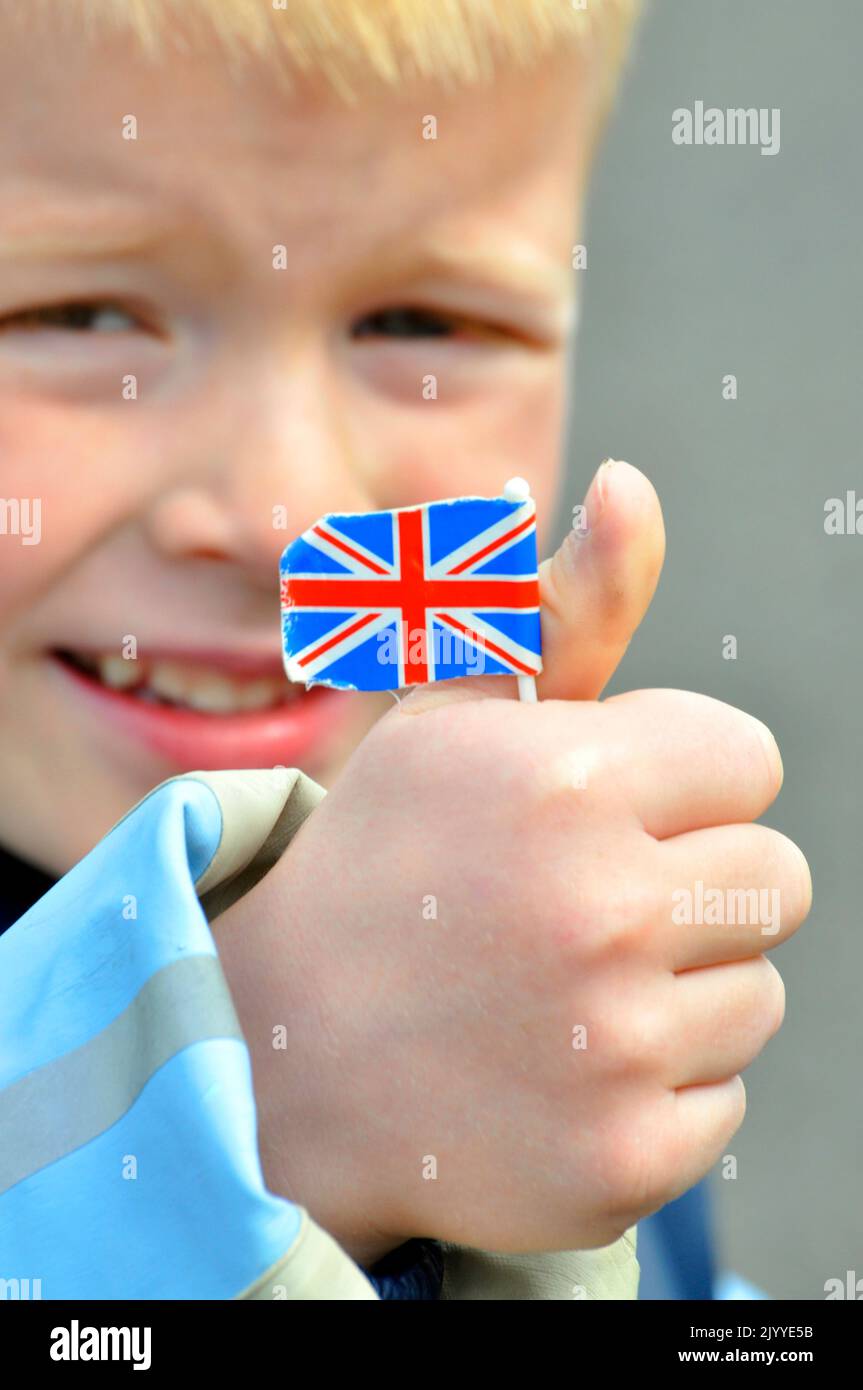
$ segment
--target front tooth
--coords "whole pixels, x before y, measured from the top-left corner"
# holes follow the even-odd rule
[[[144,677],[140,664],[136,661],[115,655],[103,655],[98,658],[98,671],[101,682],[112,689],[126,689],[141,683]]]
[[[196,679],[188,684],[183,699],[184,703],[196,710],[209,713],[232,713],[239,707],[235,688],[231,682],[215,675]]]
[[[252,711],[265,708],[278,702],[282,693],[281,684],[271,680],[262,679],[257,681],[250,682],[236,690],[236,702],[239,709],[246,711]]]
[[[158,662],[153,665],[148,678],[148,686],[156,694],[166,699],[175,701],[185,699],[189,683],[191,678],[179,667],[167,662]]]

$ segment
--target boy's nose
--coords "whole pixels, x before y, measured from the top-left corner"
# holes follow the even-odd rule
[[[172,558],[205,558],[235,563],[260,587],[277,588],[277,560],[286,545],[328,510],[365,511],[379,505],[364,484],[360,464],[342,423],[344,413],[312,383],[295,382],[252,391],[221,422],[221,438],[208,437],[206,455],[198,444],[196,461],[177,470],[151,505],[146,523],[150,541],[161,553]]]

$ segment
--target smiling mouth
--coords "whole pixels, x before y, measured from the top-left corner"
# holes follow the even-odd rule
[[[302,700],[305,694],[303,688],[289,682],[284,675],[254,674],[224,670],[203,663],[164,658],[139,657],[134,659],[111,653],[83,653],[60,649],[51,653],[58,661],[109,691],[127,696],[142,703],[215,716],[245,714],[279,709]]]

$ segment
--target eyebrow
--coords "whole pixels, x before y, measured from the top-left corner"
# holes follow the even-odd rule
[[[7,195],[0,202],[0,254],[31,258],[54,255],[86,259],[131,255],[177,239],[188,227],[187,219],[176,218],[154,223],[144,204],[127,200],[109,202],[102,198],[98,207],[81,212],[68,203],[54,202],[40,197],[34,207],[23,216],[16,206],[21,198]],[[34,198],[32,191],[28,191],[28,201]]]
[[[408,273],[421,285],[426,283],[453,297],[453,286],[463,285],[471,305],[475,307],[477,294],[489,293],[490,300],[502,294],[520,302],[526,311],[538,315],[537,327],[564,334],[572,329],[577,314],[572,272],[569,266],[539,253],[533,243],[524,239],[504,238],[491,230],[479,245],[469,247],[437,238],[423,243],[394,267],[403,274]],[[446,284],[435,284],[439,277]]]
[[[546,294],[556,296],[571,285],[571,275],[567,266],[538,254],[533,242],[511,238],[493,241],[493,252],[488,245],[493,233],[489,232],[484,245],[471,248],[439,240],[426,241],[414,255],[424,271],[454,276],[461,279],[496,285],[502,284],[526,295]]]

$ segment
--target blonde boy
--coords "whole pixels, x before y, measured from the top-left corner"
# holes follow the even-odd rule
[[[638,7],[630,0],[309,0],[79,0],[66,6],[2,3],[0,162],[0,480],[4,499],[40,500],[40,544],[0,536],[0,842],[15,860],[60,877],[157,783],[194,770],[298,768],[332,789],[320,805],[306,780],[213,782],[224,831],[238,805],[248,832],[255,798],[274,801],[242,852],[259,870],[219,904],[214,937],[253,1064],[261,1159],[270,1192],[297,1202],[339,1243],[302,1266],[294,1296],[367,1296],[365,1269],[416,1235],[448,1243],[450,1288],[493,1297],[506,1262],[469,1256],[472,1247],[512,1254],[602,1247],[706,1173],[743,1117],[742,1071],[782,1020],[782,981],[763,955],[796,928],[808,909],[808,869],[795,846],[753,821],[777,794],[782,770],[773,737],[750,717],[700,696],[653,690],[596,703],[651,599],[663,558],[662,516],[650,483],[625,463],[602,466],[586,499],[587,522],[543,568],[545,673],[538,707],[518,706],[505,678],[422,691],[376,723],[391,701],[286,690],[279,674],[276,567],[283,544],[325,511],[379,509],[464,493],[494,495],[513,473],[527,476],[547,527],[558,483],[559,453],[586,177]],[[697,880],[782,889],[782,930],[767,940],[747,929],[680,928],[671,921],[672,892]],[[632,1248],[613,1245],[606,1266],[550,1261],[558,1282],[537,1275],[526,1296],[564,1296],[589,1265],[594,1296],[632,1296]],[[24,934],[15,926],[1,941],[27,986]],[[273,1048],[273,1028],[288,1019],[288,1047]],[[421,913],[429,894],[439,905],[434,926]]]

